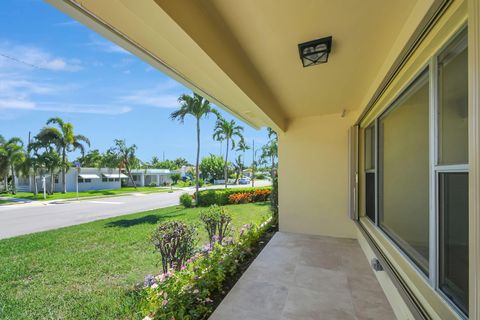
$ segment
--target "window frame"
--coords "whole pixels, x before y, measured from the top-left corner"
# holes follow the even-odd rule
[[[467,26],[463,25],[436,51],[400,89],[381,112],[371,121],[363,126],[364,133],[363,137],[364,147],[363,161],[364,165],[363,172],[364,181],[363,186],[364,190],[363,194],[365,205],[363,215],[369,223],[373,224],[375,228],[383,237],[409,264],[456,313],[461,318],[468,319],[468,315],[446,294],[440,288],[440,237],[439,178],[440,174],[457,172],[470,174],[469,164],[439,164],[439,147],[440,139],[439,132],[440,108],[439,104],[440,96],[438,64],[439,56],[462,37],[466,37],[468,33]],[[429,255],[428,276],[415,262],[380,226],[380,191],[382,174],[379,165],[380,152],[379,120],[395,108],[404,95],[424,72],[428,72],[429,90],[429,151]],[[366,172],[373,172],[375,176],[375,222],[366,216]],[[373,125],[375,126],[375,152],[375,169],[371,170],[366,170],[366,137],[365,130]]]

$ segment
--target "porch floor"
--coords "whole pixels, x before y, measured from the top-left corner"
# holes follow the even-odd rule
[[[260,320],[271,320],[356,319],[360,320],[367,319],[396,319],[392,309],[383,292],[357,240],[283,233],[278,232],[271,240],[225,298],[210,318],[210,320],[235,320],[239,319]]]

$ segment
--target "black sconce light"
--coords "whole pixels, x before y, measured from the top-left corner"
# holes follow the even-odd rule
[[[299,50],[300,58],[304,67],[325,63],[328,61],[329,54],[331,50],[332,38],[331,36],[299,44],[298,46]]]

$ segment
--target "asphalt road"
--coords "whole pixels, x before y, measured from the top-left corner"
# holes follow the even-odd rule
[[[27,203],[0,206],[0,239],[6,238],[64,227],[117,216],[171,206],[179,204],[179,198],[181,194],[185,192],[194,193],[195,187],[182,189],[172,193],[164,192],[147,194],[137,193],[139,194],[120,196],[107,198],[87,199],[76,201],[52,201],[48,202],[34,201]],[[272,185],[270,181],[261,180],[254,183],[256,187]],[[249,185],[229,185],[228,188],[243,187],[249,187]],[[223,188],[223,186],[212,186],[207,188]]]
[[[73,225],[81,224],[87,222],[138,212],[175,205],[179,204],[179,195],[186,191],[176,191],[172,193],[165,192],[148,194],[138,194],[126,196],[75,201],[59,201],[46,203],[38,202],[34,202],[26,204],[19,204],[4,206],[0,206],[0,239]]]

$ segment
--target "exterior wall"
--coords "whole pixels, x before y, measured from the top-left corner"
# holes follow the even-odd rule
[[[348,199],[349,194],[348,183],[349,168],[348,163],[348,130],[358,115],[356,112],[347,112],[344,118],[339,114],[335,114],[323,116],[295,119],[290,122],[287,132],[279,135],[279,218],[281,231],[352,238],[356,237],[354,222],[349,218]]]
[[[363,141],[364,129],[387,108],[388,108],[398,95],[407,85],[410,81],[414,79],[421,69],[427,66],[432,56],[436,54],[466,24],[467,16],[467,8],[466,1],[454,1],[425,38],[399,72],[370,111],[361,121],[359,169],[360,205],[360,221],[379,248],[389,261],[429,315],[434,319],[459,319],[460,315],[456,313],[454,309],[440,294],[425,276],[418,271],[406,257],[379,228],[365,218],[365,204],[364,199],[365,195],[364,162],[364,148]],[[402,225],[404,232],[408,229],[408,225]],[[471,314],[471,319],[480,319]],[[385,290],[388,297],[390,293],[389,290]]]

